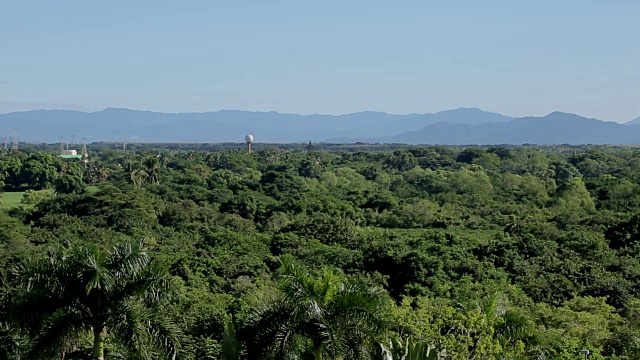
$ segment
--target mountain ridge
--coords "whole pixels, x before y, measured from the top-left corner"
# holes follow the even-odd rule
[[[475,108],[466,107],[425,114],[391,114],[375,111],[364,111],[338,115],[324,114],[286,114],[273,111],[266,112],[237,110],[232,109],[206,112],[168,113],[112,107],[92,112],[76,110],[34,110],[0,114],[0,135],[9,135],[14,127],[20,129],[21,141],[40,142],[47,138],[56,140],[60,135],[75,134],[79,137],[86,137],[91,141],[138,141],[143,138],[146,142],[241,142],[246,133],[253,133],[259,142],[283,143],[288,142],[324,142],[347,143],[351,142],[429,144],[520,144],[524,143],[541,144],[623,144],[638,143],[640,139],[640,127],[588,118],[574,114],[556,111],[541,117],[512,117]]]
[[[167,113],[119,108],[108,108],[98,111],[86,112],[75,110],[37,110],[0,114],[0,134],[8,129],[19,128],[23,141],[42,141],[46,138],[56,138],[61,134],[81,134],[92,140],[114,141],[143,138],[148,141],[163,142],[221,142],[242,139],[247,132],[256,133],[258,141],[269,142],[289,142],[324,141],[329,138],[343,135],[372,138],[408,131],[413,131],[439,121],[444,121],[456,123],[499,122],[513,119],[500,114],[485,112],[479,109],[464,108],[428,114],[412,114],[402,115],[368,111],[337,115],[312,114],[308,115],[284,114],[275,111],[259,112],[239,110],[222,110],[211,112]]]
[[[636,144],[640,142],[640,126],[636,129],[618,123],[583,117],[575,114],[559,112],[553,112],[543,117],[525,117],[502,123],[489,123],[472,125],[440,123],[428,126],[417,131],[403,133],[385,138],[377,139],[377,142],[386,143],[468,145],[512,144],[518,145],[525,144],[554,145],[565,144]]]
[[[640,117],[639,117],[637,118],[636,118],[625,123],[625,125],[639,125],[640,123]]]

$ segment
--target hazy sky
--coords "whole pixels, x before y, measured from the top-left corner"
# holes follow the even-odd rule
[[[0,104],[26,107],[58,104],[90,110],[113,106],[174,112],[235,109],[305,113],[343,113],[372,110],[394,113],[424,113],[460,107],[476,107],[513,116],[543,115],[557,109],[606,120],[627,121],[640,115],[640,0],[548,0],[388,1],[366,0],[283,1],[273,0],[183,1],[135,0],[123,1],[49,1],[9,0],[0,2]]]

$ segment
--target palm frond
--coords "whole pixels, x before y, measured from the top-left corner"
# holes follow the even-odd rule
[[[251,358],[262,358],[266,356],[273,358],[289,358],[298,357],[305,353],[309,344],[330,358],[365,358],[370,353],[369,349],[388,326],[382,312],[386,299],[384,289],[373,285],[365,279],[357,278],[347,278],[343,281],[332,272],[326,269],[318,275],[313,275],[304,267],[288,256],[284,256],[279,259],[281,266],[276,273],[279,286],[282,292],[282,298],[256,309],[252,312],[246,325],[250,336],[246,344]],[[306,343],[307,348],[301,346]]]
[[[292,310],[291,304],[282,299],[278,299],[263,306],[257,308],[252,311],[243,330],[240,334],[242,339],[245,343],[249,357],[257,359],[264,358],[271,354],[279,353],[292,346],[290,343],[295,340],[292,334],[296,324],[292,320],[291,316]]]
[[[70,340],[76,339],[84,332],[88,331],[89,325],[84,317],[70,308],[65,309],[61,309],[54,314],[48,317],[42,325],[41,331],[33,338],[28,356],[31,359],[43,359],[47,358],[52,354],[58,354],[63,351]]]
[[[175,287],[171,277],[165,272],[157,268],[151,266],[139,272],[128,277],[118,279],[118,285],[112,287],[112,291],[106,294],[111,302],[115,304],[130,298],[143,298],[147,304],[154,304],[160,302],[163,297],[169,297],[175,293]]]
[[[106,325],[110,332],[130,353],[129,357],[142,360],[149,360],[154,358],[154,353],[151,345],[152,341],[151,333],[145,323],[149,321],[151,312],[147,309],[127,303],[123,303],[119,312],[108,319]]]
[[[240,343],[238,340],[238,336],[236,332],[235,326],[233,321],[227,320],[225,323],[225,329],[223,337],[222,346],[222,352],[221,356],[222,360],[239,360],[241,355],[241,350]]]

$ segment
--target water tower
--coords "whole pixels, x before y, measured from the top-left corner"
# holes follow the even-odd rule
[[[252,134],[247,134],[245,137],[245,141],[247,144],[248,153],[250,154],[251,152],[251,145],[254,141],[254,138]]]

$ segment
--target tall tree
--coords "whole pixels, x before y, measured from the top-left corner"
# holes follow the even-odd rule
[[[161,166],[159,159],[155,156],[147,156],[143,163],[144,169],[146,176],[152,184],[156,185],[160,183],[159,178],[159,173]]]
[[[32,338],[30,352],[26,358],[33,359],[47,359],[68,349],[69,344],[78,344],[79,339],[90,333],[93,337],[92,359],[103,360],[105,355],[105,342],[107,338],[127,351],[126,358],[155,359],[175,357],[178,345],[178,331],[174,324],[161,314],[167,299],[173,292],[170,277],[154,265],[142,243],[132,242],[117,244],[105,250],[95,244],[79,243],[67,244],[48,251],[47,255],[25,262],[17,267],[15,275],[18,287],[17,295],[13,297],[8,311],[13,321],[30,331]]]
[[[386,324],[383,316],[386,299],[384,289],[360,278],[347,278],[342,280],[326,269],[320,276],[314,276],[303,267],[287,257],[282,257],[278,275],[282,297],[254,310],[250,316],[245,333],[245,338],[249,357],[254,359],[267,358],[285,359],[307,353],[311,350],[314,358],[318,360],[328,357],[360,358],[371,348],[380,334],[385,330]]]
[[[126,176],[130,184],[131,184],[137,187],[141,187],[144,183],[148,175],[143,169],[141,169],[140,163],[130,159],[126,161]]]

